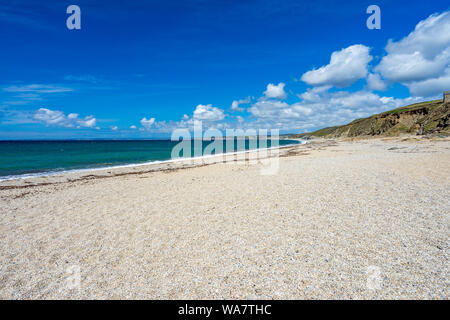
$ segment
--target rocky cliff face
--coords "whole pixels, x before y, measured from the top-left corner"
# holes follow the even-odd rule
[[[446,134],[450,133],[450,103],[443,103],[441,99],[440,101],[436,101],[426,102],[412,105],[389,111],[366,118],[362,119],[358,119],[346,125],[321,129],[315,132],[299,135],[299,137],[307,135],[324,137],[328,138],[345,137],[370,136],[396,136],[402,134],[414,134],[418,135],[442,133]]]

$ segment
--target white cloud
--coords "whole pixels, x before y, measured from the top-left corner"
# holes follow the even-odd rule
[[[279,114],[280,110],[284,110],[289,108],[289,105],[285,102],[270,100],[260,100],[252,105],[249,109],[248,111],[254,116],[258,118],[267,118],[271,119],[275,117]]]
[[[225,118],[224,110],[212,106],[211,104],[205,105],[196,105],[196,107],[191,118],[185,113],[179,121],[157,121],[153,118],[148,120],[145,118],[140,121],[143,126],[144,127],[139,130],[154,133],[171,133],[173,130],[183,128],[190,130],[194,129],[194,125],[202,124],[204,130],[211,128],[223,128],[227,127],[227,123],[218,123]]]
[[[28,101],[41,101],[42,99],[38,94],[34,93],[21,93],[19,94],[14,96],[14,98],[17,98],[22,99]]]
[[[387,86],[386,84],[381,78],[379,74],[371,74],[373,73],[369,74],[367,78],[367,82],[369,89],[374,90],[380,91],[384,91],[385,90]]]
[[[448,80],[450,76],[450,10],[439,14],[433,14],[426,19],[418,23],[413,31],[406,37],[397,42],[390,40],[386,48],[387,55],[383,57],[380,64],[374,69],[382,74],[384,78],[404,84],[409,88],[412,95],[428,96],[438,94],[445,88],[450,87],[450,83]]]
[[[302,130],[308,131],[323,127],[344,124],[349,122],[357,118],[365,117],[388,110],[409,104],[421,101],[419,98],[397,99],[390,97],[381,96],[369,91],[365,90],[354,92],[343,91],[329,92],[325,87],[314,87],[299,95],[302,100],[300,102],[289,104],[285,102],[269,100],[260,100],[253,104],[249,110],[255,120],[252,123],[246,122],[245,125],[251,125],[255,128],[260,127],[273,128],[277,127],[283,130],[297,131]]]
[[[450,53],[450,49],[443,52],[433,60],[428,60],[418,51],[407,54],[401,53],[389,54],[382,59],[381,63],[374,69],[378,71],[386,78],[396,82],[404,82],[425,80],[431,78],[441,75],[449,63]]]
[[[17,86],[11,86],[3,88],[4,91],[11,92],[19,92],[40,93],[55,93],[68,92],[73,91],[73,89],[54,85],[36,84],[29,84],[31,85]]]
[[[317,94],[314,100],[304,100],[298,104],[313,110],[303,122],[314,128],[345,124],[357,118],[361,118],[419,101],[416,99],[396,99],[392,97],[385,97],[365,90],[355,92],[341,91],[333,92],[323,91]]]
[[[69,126],[73,126],[73,124],[71,124],[66,120],[68,120],[63,112],[59,111],[55,111],[48,109],[44,108],[40,108],[35,114],[33,118],[48,125],[56,125]]]
[[[245,98],[247,99],[234,100],[231,105],[230,109],[232,110],[230,111],[238,111],[240,112],[244,111],[244,108],[238,107],[242,104],[246,104],[250,103],[250,97]]]
[[[302,75],[301,80],[313,86],[326,86],[330,85],[340,87],[345,87],[350,85],[362,78],[365,78],[368,72],[367,67],[372,58],[369,54],[369,48],[361,44],[357,44],[332,53],[329,64],[320,68],[309,71]]]
[[[93,116],[88,116],[81,119],[78,118],[78,114],[74,113],[71,113],[66,116],[62,111],[55,110],[51,110],[46,108],[40,108],[33,114],[33,119],[37,121],[45,124],[48,126],[73,127],[84,127],[91,128],[96,126],[97,119]]]
[[[131,125],[130,128],[131,129],[135,129],[138,128],[134,125]]]
[[[205,105],[199,104],[196,108],[193,113],[193,115],[194,119],[198,120],[211,121],[218,121],[223,120],[225,116],[223,110],[212,106],[211,104]]]
[[[442,94],[442,92],[450,89],[450,70],[447,70],[445,75],[439,77],[411,83],[407,85],[410,91],[411,95],[415,96],[424,97],[430,97],[440,95]]]
[[[252,105],[249,111],[253,116],[259,119],[263,119],[267,121],[273,121],[281,119],[298,119],[303,115],[312,111],[307,108],[299,105],[290,105],[285,102],[274,100],[260,100]]]
[[[267,85],[267,89],[264,92],[265,97],[269,98],[284,99],[287,97],[286,93],[284,90],[285,83],[279,83],[277,86],[271,83]]]
[[[113,126],[112,125],[111,130],[116,131],[118,130],[118,126]]]
[[[206,105],[199,104],[195,109],[191,118],[185,113],[179,121],[157,121],[153,118],[148,119],[144,117],[140,122],[143,127],[138,130],[154,133],[171,133],[173,130],[181,128],[192,129],[194,124],[198,124],[202,122],[204,129],[219,125],[220,126],[222,124],[217,124],[217,122],[224,119],[225,117],[224,111],[218,108],[214,107],[210,104]]]
[[[97,119],[92,116],[88,116],[83,119],[77,120],[76,122],[79,126],[83,127],[87,127],[91,128],[96,126]]]
[[[228,128],[252,128],[256,129],[267,128],[277,128],[287,131],[308,131],[323,127],[348,123],[354,119],[364,117],[412,103],[423,101],[418,98],[396,99],[392,97],[379,95],[367,90],[363,90],[355,92],[341,91],[329,92],[329,87],[314,87],[299,95],[300,101],[292,104],[276,99],[260,98],[246,110],[251,114],[248,118],[237,116],[229,117],[229,120],[233,119],[235,121],[219,122],[225,118],[223,110],[207,105],[200,105],[196,107],[193,118],[184,115],[180,121],[161,121],[143,119],[147,122],[151,122],[151,127],[145,129],[153,133],[168,133],[177,128],[186,128],[191,130],[194,124],[202,120],[204,129],[213,128],[223,129]]]
[[[332,86],[322,86],[320,87],[314,87],[301,94],[298,94],[297,96],[305,101],[312,102],[319,101],[321,98],[321,93],[328,91],[331,87]]]
[[[143,127],[147,129],[149,129],[155,122],[155,118],[153,118],[147,119],[145,116],[140,122]]]

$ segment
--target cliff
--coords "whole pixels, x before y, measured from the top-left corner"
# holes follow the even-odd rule
[[[410,105],[371,116],[367,118],[357,119],[346,125],[330,127],[321,129],[314,132],[295,135],[299,138],[311,136],[330,138],[345,137],[372,136],[397,136],[403,134],[413,134],[417,135],[434,134],[450,134],[450,103],[443,103],[442,100],[437,100]]]

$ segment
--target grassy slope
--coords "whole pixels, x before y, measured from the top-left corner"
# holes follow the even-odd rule
[[[394,136],[402,134],[419,134],[442,133],[449,133],[450,107],[449,103],[443,104],[441,99],[433,101],[425,102],[410,105],[371,116],[367,118],[357,119],[346,125],[330,127],[321,129],[314,132],[296,135],[296,137],[312,136],[323,137],[348,137],[381,135],[386,136]]]

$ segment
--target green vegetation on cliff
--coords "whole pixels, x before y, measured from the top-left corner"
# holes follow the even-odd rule
[[[401,134],[415,134],[419,135],[430,134],[446,134],[450,133],[450,103],[443,103],[441,100],[432,101],[414,104],[388,111],[365,118],[357,119],[346,125],[330,127],[321,129],[314,132],[300,134],[294,136],[299,138],[308,136],[312,136],[329,138],[346,137],[369,136],[375,136],[379,135],[386,136],[397,136]]]

